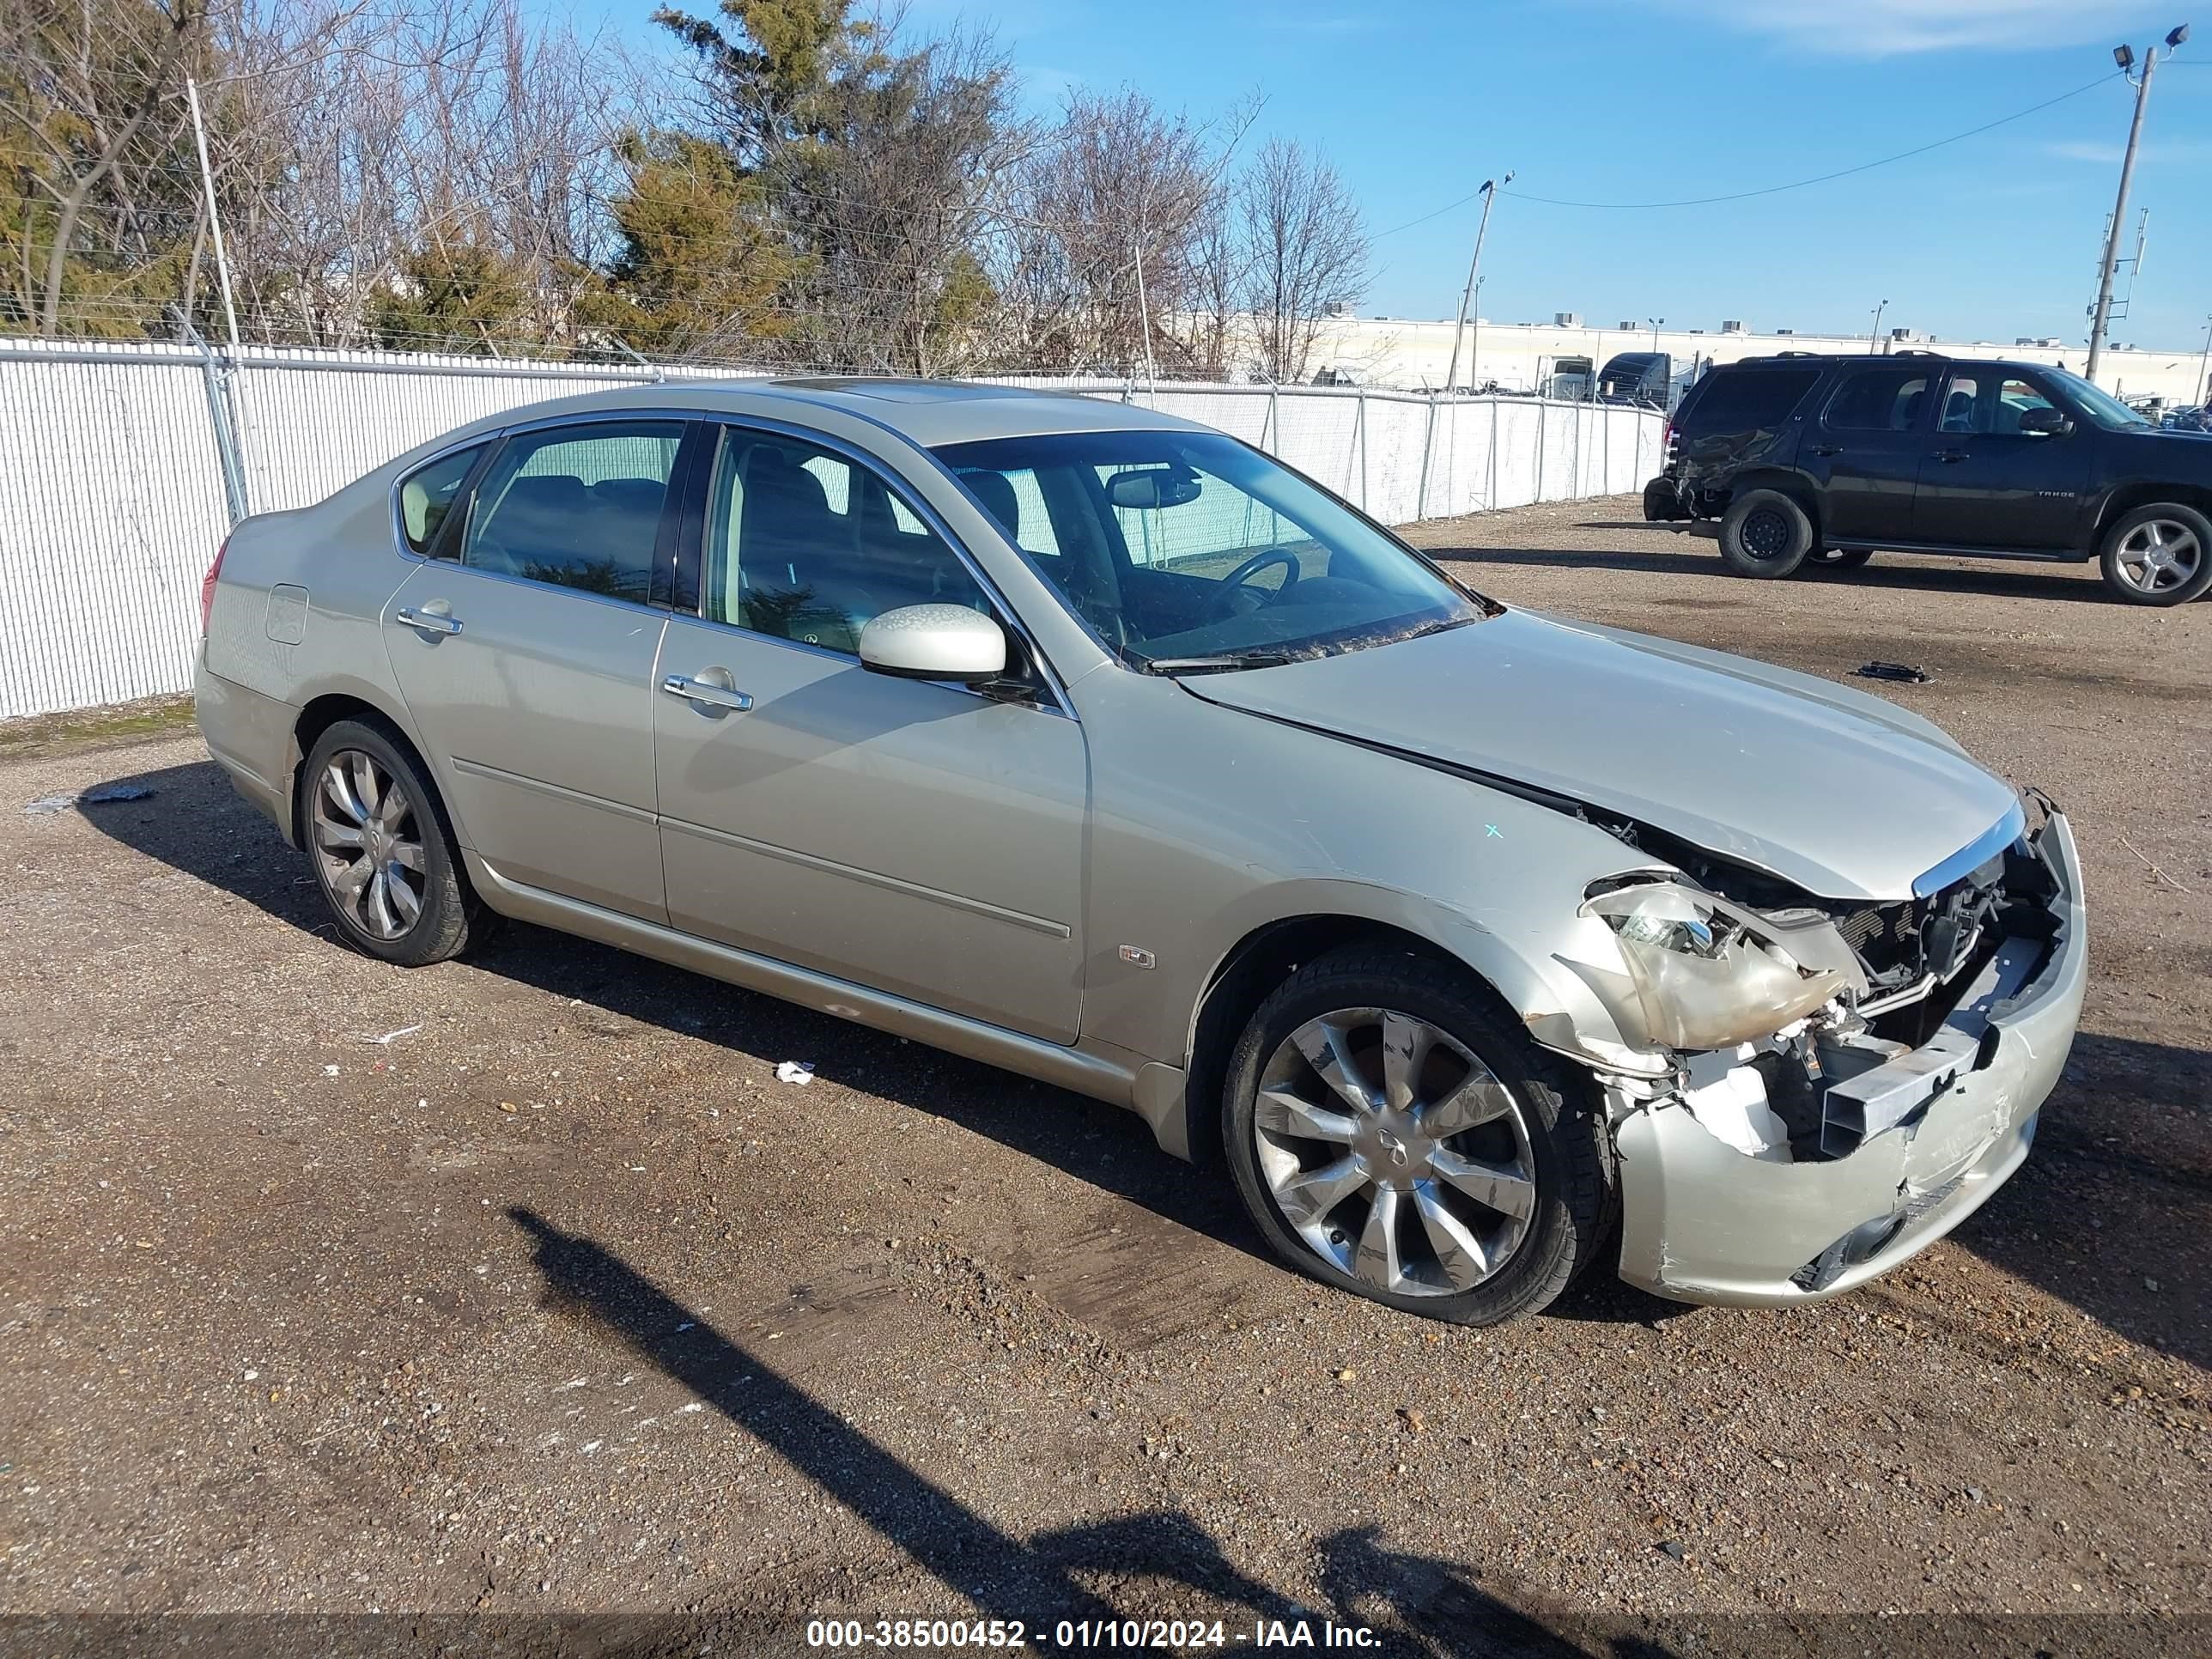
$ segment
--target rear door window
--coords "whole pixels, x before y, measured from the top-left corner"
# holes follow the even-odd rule
[[[1831,398],[1823,416],[1826,426],[1834,430],[1907,432],[1916,429],[1926,401],[1929,380],[1926,371],[1914,368],[1880,368],[1849,376]]]
[[[1801,369],[1751,370],[1715,373],[1706,383],[1687,417],[1700,430],[1720,432],[1773,427],[1786,419],[1819,380],[1821,370],[1809,367]]]
[[[462,562],[469,567],[643,604],[650,599],[653,556],[668,486],[684,428],[680,422],[637,421],[556,428],[521,434],[508,441],[479,487],[462,548]]]

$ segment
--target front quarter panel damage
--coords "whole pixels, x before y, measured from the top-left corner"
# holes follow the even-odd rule
[[[2027,1157],[2040,1109],[2062,1072],[2078,1022],[2085,990],[2087,942],[2075,847],[2065,818],[2053,815],[2038,842],[2057,889],[2047,904],[2056,927],[2038,969],[2017,993],[1978,1010],[1963,1003],[1953,1021],[1980,1019],[1986,1034],[1922,1110],[1837,1158],[1785,1163],[1748,1156],[1703,1126],[1680,1094],[1611,1091],[1623,1201],[1621,1277],[1677,1300],[1735,1305],[1781,1305],[1844,1291],[1877,1276],[1955,1227],[1988,1200]]]

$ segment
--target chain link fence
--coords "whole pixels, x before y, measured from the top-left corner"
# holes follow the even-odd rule
[[[605,386],[738,375],[729,366],[615,366],[251,347],[229,355],[189,344],[0,341],[0,717],[46,714],[190,690],[197,640],[198,586],[216,548],[237,516],[307,506],[410,447],[472,419]],[[1389,523],[1638,489],[1659,460],[1662,422],[1647,410],[1510,398],[1444,399],[1376,389],[1204,385],[1030,377],[999,382],[1103,397],[1202,422],[1252,442]]]

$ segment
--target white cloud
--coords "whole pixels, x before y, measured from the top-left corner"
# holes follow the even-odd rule
[[[1765,35],[1801,49],[1836,55],[1876,57],[1971,48],[2029,50],[2085,44],[2107,46],[2134,34],[2146,43],[2163,31],[2145,27],[2142,0],[1670,0],[1670,3],[1742,32]]]

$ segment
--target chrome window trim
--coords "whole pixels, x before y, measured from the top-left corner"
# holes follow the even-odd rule
[[[858,446],[821,429],[771,417],[710,410],[700,412],[700,419],[720,428],[740,427],[773,433],[815,445],[870,472],[890,492],[896,500],[933,532],[975,582],[1005,625],[1022,641],[1053,699],[1052,707],[1039,702],[1030,706],[1080,723],[1059,674],[1016,609],[935,509],[913,492],[880,459]],[[671,614],[743,635],[858,665],[857,654],[764,633],[706,616],[705,550],[703,542],[705,510],[711,499],[711,472],[708,497],[702,500],[702,526],[698,608],[695,613],[671,609]],[[951,681],[921,682],[958,691],[987,702],[1001,702],[973,687]],[[717,434],[712,463],[719,465],[720,437]]]

